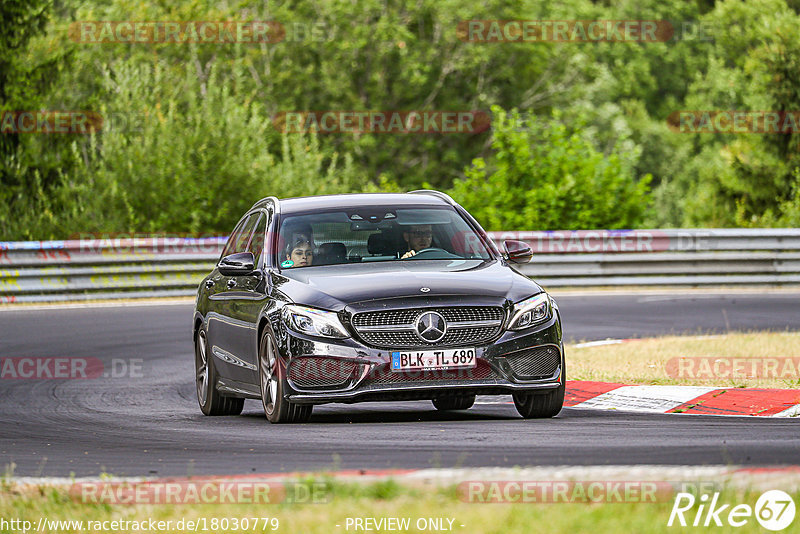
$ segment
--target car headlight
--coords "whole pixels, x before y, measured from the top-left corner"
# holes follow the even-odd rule
[[[326,311],[297,305],[287,305],[283,307],[284,318],[287,320],[289,327],[298,332],[310,335],[333,338],[347,338],[349,335],[335,312]]]
[[[551,314],[551,299],[547,293],[542,293],[524,300],[514,305],[513,315],[508,328],[510,330],[521,330],[532,326],[547,320]]]

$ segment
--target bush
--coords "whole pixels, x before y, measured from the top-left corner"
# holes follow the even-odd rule
[[[165,82],[165,67],[119,63],[110,65],[105,73],[105,90],[110,96],[99,112],[105,117],[128,117],[92,135],[74,140],[72,171],[50,189],[21,200],[12,214],[7,206],[2,216],[15,224],[3,232],[12,239],[42,239],[66,237],[73,232],[228,232],[255,200],[270,195],[282,197],[353,192],[369,185],[358,180],[351,157],[323,151],[314,135],[277,134],[261,104],[235,97],[228,82],[217,77],[213,70],[202,84],[188,66],[179,84]]]
[[[515,110],[509,114],[496,106],[493,110],[493,157],[490,164],[478,157],[465,172],[466,179],[456,182],[449,193],[490,230],[506,230],[624,228],[634,227],[640,223],[647,208],[649,174],[636,181],[632,171],[636,155],[616,148],[608,156],[598,152],[577,127],[572,133],[559,119],[557,114],[548,119],[523,120]]]

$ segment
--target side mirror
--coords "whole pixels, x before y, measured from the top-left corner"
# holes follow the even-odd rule
[[[228,255],[222,258],[219,262],[217,266],[221,274],[225,276],[235,276],[248,275],[253,273],[255,269],[255,256],[250,252],[242,252]]]
[[[505,253],[509,262],[520,264],[530,262],[533,256],[533,252],[530,246],[524,242],[513,240],[505,240],[503,243]]]

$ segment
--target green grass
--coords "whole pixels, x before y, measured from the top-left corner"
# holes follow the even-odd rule
[[[305,478],[301,484],[324,486],[325,502],[316,504],[309,503],[197,505],[129,505],[88,504],[72,499],[65,488],[43,487],[19,487],[7,478],[0,490],[0,518],[30,520],[35,526],[40,518],[84,521],[83,531],[97,531],[86,527],[86,521],[134,521],[155,520],[172,521],[173,527],[166,531],[177,532],[175,527],[179,519],[201,521],[211,530],[214,520],[229,519],[228,529],[216,527],[216,532],[235,532],[230,521],[234,518],[276,518],[279,524],[277,532],[294,533],[315,533],[356,532],[352,526],[347,530],[347,518],[386,517],[410,518],[410,527],[406,532],[419,532],[415,523],[422,518],[453,518],[453,532],[513,534],[550,533],[628,533],[674,532],[695,531],[693,527],[666,527],[673,503],[671,495],[655,503],[614,503],[604,504],[566,503],[551,504],[525,503],[487,504],[465,502],[454,486],[409,486],[391,479],[364,484],[324,478]],[[720,503],[747,504],[754,506],[760,491],[723,489]],[[752,517],[744,528],[712,527],[713,532],[758,532],[763,531]],[[270,532],[273,523],[259,519],[258,527],[249,531]],[[796,491],[791,496],[800,504],[800,492]],[[696,505],[687,516],[693,518],[697,509]],[[65,529],[67,533],[78,529]]]

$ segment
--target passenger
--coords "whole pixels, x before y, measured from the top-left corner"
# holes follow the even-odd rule
[[[424,249],[431,248],[433,234],[431,225],[427,224],[428,225],[412,225],[409,230],[403,232],[403,237],[406,242],[407,248],[407,252],[401,256],[401,259],[405,259],[413,256]]]
[[[281,267],[288,268],[294,267],[311,266],[313,261],[313,248],[311,240],[307,235],[301,234],[295,234],[285,248],[285,260],[281,263]]]

